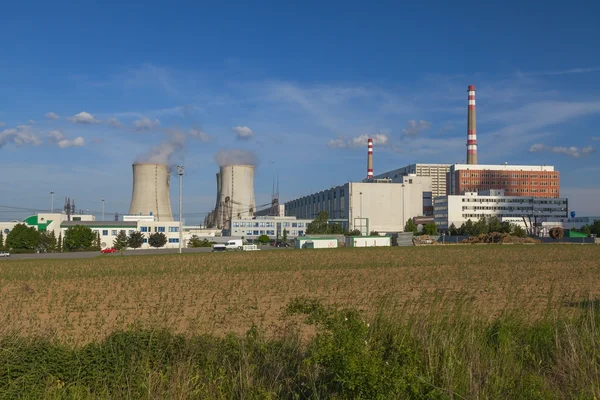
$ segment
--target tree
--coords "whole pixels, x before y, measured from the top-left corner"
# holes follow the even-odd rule
[[[57,240],[53,231],[50,232],[46,231],[40,233],[40,248],[44,250],[42,251],[48,252],[52,252],[56,251],[57,244]]]
[[[370,236],[379,236],[379,232],[375,231],[371,231],[370,234]]]
[[[593,232],[591,232],[591,227],[588,225],[584,225],[580,230],[581,233],[584,233],[589,235]]]
[[[142,233],[138,231],[134,231],[129,237],[128,243],[128,247],[130,248],[137,249],[141,247],[144,242],[144,237]]]
[[[434,223],[429,223],[431,224],[426,224],[423,228],[423,233],[426,235],[431,235],[429,236],[437,235],[438,233],[437,225]]]
[[[150,246],[157,248],[162,247],[167,243],[167,238],[165,234],[161,232],[155,232],[149,236],[148,242]]]
[[[283,242],[287,242],[287,229],[284,228],[282,236],[282,240]],[[307,232],[308,234],[308,231]]]
[[[18,250],[33,251],[39,248],[40,244],[40,232],[33,227],[30,227],[25,224],[17,224],[8,234],[6,238],[5,248],[9,250]]]
[[[193,235],[188,241],[188,248],[210,247],[212,246],[212,243],[206,239],[200,239],[197,235]]]
[[[4,250],[4,237],[3,232],[0,231],[0,250]]]
[[[59,233],[59,237],[57,243],[57,252],[59,252],[59,253],[63,251],[63,242],[62,233],[63,232]]]
[[[417,233],[418,230],[416,225],[412,219],[412,218],[408,220],[407,221],[404,228],[404,232],[410,232]]]
[[[473,233],[474,235],[485,234],[489,233],[489,227],[486,219],[485,216],[484,216],[475,223],[474,223],[473,227],[474,231]]]
[[[343,234],[344,232],[344,230],[341,224],[337,223],[333,223],[328,226],[328,232],[326,233],[335,234]]]
[[[126,230],[120,230],[115,238],[113,242],[113,247],[118,251],[127,249],[129,241],[129,239],[125,231]]]
[[[259,243],[264,244],[270,243],[269,242],[270,240],[269,236],[265,235],[260,235],[258,238]]]
[[[100,233],[98,232],[96,232],[96,236],[93,242],[91,249],[93,250],[100,251],[101,249],[101,244]]]
[[[81,225],[77,225],[68,228],[65,233],[64,242],[64,249],[68,251],[88,251],[94,248],[97,240],[97,235],[87,226]]]
[[[346,233],[345,232],[345,236],[361,236],[361,231],[359,229],[355,229]]]
[[[328,224],[329,214],[325,211],[321,211],[316,218],[312,222],[308,224],[306,232],[308,234],[324,234],[328,233]]]
[[[459,235],[471,236],[476,235],[474,225],[471,219],[469,219],[461,226]]]
[[[513,224],[512,227],[511,234],[514,236],[520,237],[524,237],[526,236],[526,232],[525,231],[521,226],[517,224]]]
[[[459,231],[456,227],[454,223],[452,223],[449,228],[448,231],[449,235],[454,236],[458,235],[459,233]]]

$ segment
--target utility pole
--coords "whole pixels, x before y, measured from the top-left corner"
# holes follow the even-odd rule
[[[181,255],[182,251],[183,234],[182,215],[182,180],[184,172],[184,166],[177,166],[178,173],[179,177],[179,252]]]
[[[104,207],[105,199],[102,199],[102,220],[103,222],[105,218],[104,218],[105,216],[104,211]]]
[[[51,213],[54,213],[54,192],[53,190],[50,192],[51,196]]]

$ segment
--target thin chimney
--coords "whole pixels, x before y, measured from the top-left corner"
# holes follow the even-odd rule
[[[368,138],[368,151],[367,172],[367,179],[373,179],[374,175],[373,174],[373,142],[372,138]]]
[[[476,111],[475,92],[476,90],[474,85],[470,85],[468,88],[468,123],[467,130],[468,128],[467,153],[467,164],[478,164],[477,148],[476,127]]]

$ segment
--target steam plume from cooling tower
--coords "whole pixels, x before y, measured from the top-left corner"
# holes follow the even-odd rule
[[[257,166],[258,162],[258,157],[254,152],[245,150],[235,149],[231,149],[227,150],[222,150],[217,153],[215,157],[216,163],[221,167],[228,165],[248,165]]]
[[[141,164],[145,163],[158,164],[170,164],[173,156],[184,149],[185,145],[185,134],[179,130],[171,129],[168,133],[167,139],[159,144],[153,147],[146,153],[138,156],[133,164]]]

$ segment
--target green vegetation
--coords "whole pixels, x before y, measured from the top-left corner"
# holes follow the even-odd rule
[[[99,250],[97,240],[98,242],[98,235],[93,232],[89,227],[81,225],[77,225],[68,228],[65,232],[64,243],[64,248],[63,250],[71,252],[82,251]]]
[[[161,232],[155,232],[149,236],[148,242],[150,246],[157,248],[163,247],[167,242],[167,238],[165,234]]]
[[[426,235],[434,236],[438,234],[438,231],[437,226],[435,223],[432,223],[424,225],[423,230],[423,234]]]
[[[268,244],[270,241],[270,239],[268,235],[260,235],[258,238],[258,242],[261,244]]]
[[[128,247],[133,249],[137,249],[141,247],[143,243],[144,239],[144,237],[142,233],[138,231],[134,231],[131,235],[129,235],[128,243]]]
[[[593,305],[587,303],[576,317],[557,317],[550,315],[532,323],[510,313],[487,321],[473,321],[460,308],[432,314],[426,319],[401,316],[390,318],[381,313],[368,322],[358,310],[326,306],[312,298],[297,298],[288,304],[285,317],[303,317],[302,325],[312,325],[317,334],[303,343],[298,329],[290,328],[270,338],[253,326],[243,335],[187,337],[163,330],[132,330],[115,332],[99,343],[91,343],[80,348],[63,345],[42,338],[26,339],[6,334],[0,340],[0,362],[3,367],[0,373],[0,398],[21,398],[24,394],[33,398],[228,398],[307,398],[372,399],[415,398],[419,399],[476,398],[536,399],[597,398],[600,393],[600,377],[597,372],[600,355],[596,350],[600,339],[600,319]]]
[[[521,237],[527,236],[525,230],[516,224],[511,224],[508,222],[502,222],[496,217],[492,217],[488,218],[484,217],[474,223],[470,218],[460,228],[456,228],[455,224],[451,224],[448,230],[449,234],[453,236],[459,235],[464,236],[477,236],[481,234],[496,233],[506,233],[514,236]]]
[[[282,236],[282,240],[283,242],[287,242],[287,229],[284,228]]]
[[[306,235],[313,234],[344,234],[344,231],[341,225],[337,223],[329,223],[329,214],[325,211],[321,211],[318,215],[313,222],[309,223],[306,230]]]
[[[404,228],[404,232],[410,232],[417,233],[418,231],[417,227],[412,218],[408,220],[407,221]]]
[[[40,246],[41,241],[40,232],[33,227],[30,227],[25,224],[17,224],[8,234],[6,238],[5,248],[12,251],[19,252],[36,252]]]
[[[188,241],[188,248],[210,247],[214,244],[206,239],[200,239],[197,235],[193,235]]]
[[[128,245],[129,239],[125,231],[126,230],[120,230],[115,238],[113,242],[113,247],[118,251],[127,249]]]

